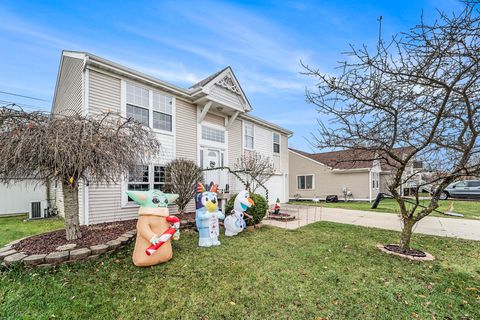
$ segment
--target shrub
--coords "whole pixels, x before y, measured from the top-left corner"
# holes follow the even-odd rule
[[[179,195],[175,203],[177,204],[179,212],[183,213],[188,203],[194,197],[197,183],[203,181],[203,174],[201,169],[194,161],[179,158],[172,161],[166,166],[166,192],[174,193]]]
[[[268,209],[268,203],[266,199],[262,196],[258,194],[251,194],[250,197],[254,201],[255,205],[247,209],[246,213],[252,216],[254,221],[254,224],[258,224],[264,217]],[[228,201],[225,208],[226,214],[229,214],[233,210],[235,198],[236,198],[237,194],[233,194]],[[248,219],[247,222],[248,225],[252,225],[251,219]]]

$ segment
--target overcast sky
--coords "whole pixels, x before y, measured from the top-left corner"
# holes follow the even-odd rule
[[[341,53],[348,49],[349,44],[373,46],[378,36],[378,17],[383,15],[383,33],[385,37],[408,29],[417,23],[423,10],[427,20],[435,16],[435,7],[449,12],[460,9],[461,3],[453,0],[407,1],[247,1],[241,2],[195,1],[11,1],[1,0],[0,8],[0,104],[9,101],[21,103],[31,108],[50,110],[58,68],[61,49],[87,51],[149,74],[182,87],[187,87],[227,65],[232,67],[253,108],[253,114],[294,131],[290,146],[312,152],[308,138],[316,129],[318,116],[314,106],[305,102],[305,87],[313,88],[315,82],[301,74],[300,60],[328,73],[335,72],[336,63],[342,59]],[[12,94],[27,96],[37,99],[24,98]]]

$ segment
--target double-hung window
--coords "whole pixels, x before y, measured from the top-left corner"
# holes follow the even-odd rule
[[[172,130],[172,98],[161,94],[157,92],[153,92],[152,97],[153,97],[152,101],[153,107],[153,128],[171,132]]]
[[[254,126],[253,124],[248,122],[244,122],[244,138],[245,142],[244,143],[244,147],[248,149],[254,149]]]
[[[126,86],[126,104],[126,115],[128,118],[132,118],[138,121],[144,125],[149,127],[149,91],[143,87],[137,86],[127,83]]]
[[[313,175],[303,175],[301,176],[297,176],[297,189],[300,190],[312,190],[313,188]]]
[[[134,169],[130,171],[128,175],[127,190],[132,191],[147,191],[153,189],[162,190],[163,192],[165,185],[165,167],[160,165],[137,165]],[[133,201],[132,199],[128,198],[129,203]]]
[[[273,153],[279,154],[280,152],[280,135],[277,133],[273,133]]]
[[[130,83],[126,83],[126,117],[135,119],[145,126],[150,126],[154,129],[172,132],[173,122],[173,98],[157,92]]]

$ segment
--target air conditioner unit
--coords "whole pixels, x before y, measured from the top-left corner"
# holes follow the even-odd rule
[[[44,201],[35,201],[30,203],[29,218],[30,219],[38,219],[46,217],[48,205],[48,203],[45,199]]]

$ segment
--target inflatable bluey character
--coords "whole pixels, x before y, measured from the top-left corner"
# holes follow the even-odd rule
[[[198,182],[195,199],[196,201],[196,226],[199,233],[199,246],[204,247],[216,246],[220,245],[220,241],[218,240],[219,232],[219,219],[224,219],[225,217],[218,208],[217,194],[218,186],[211,182],[207,189],[202,183]]]
[[[246,214],[245,211],[249,208],[254,205],[253,201],[249,196],[249,192],[245,190],[238,193],[234,201],[234,207],[230,215],[226,217],[224,222],[225,228],[225,236],[235,236],[246,228],[246,224],[244,218]]]

